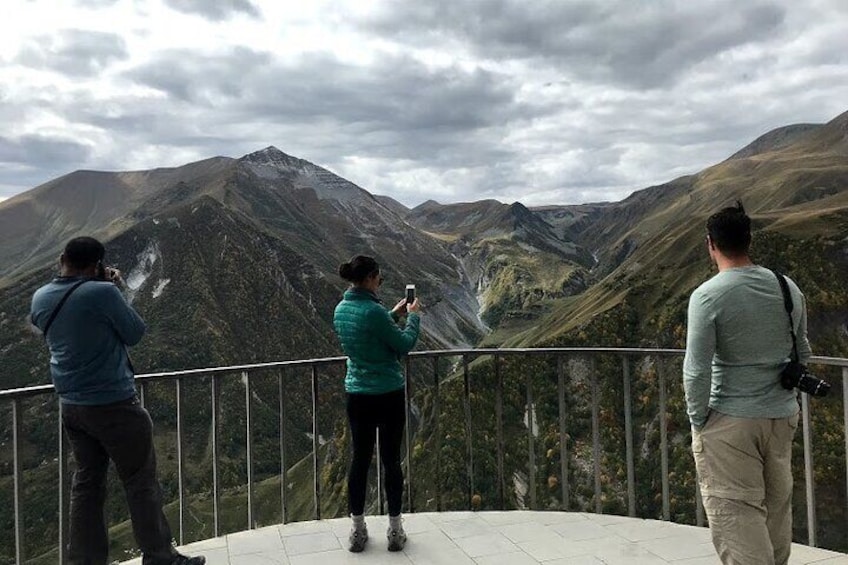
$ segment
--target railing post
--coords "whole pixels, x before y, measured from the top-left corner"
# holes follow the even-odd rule
[[[20,449],[20,441],[22,437],[22,408],[20,399],[15,398],[12,403],[13,482],[14,494],[14,529],[16,565],[23,565],[25,559],[24,542],[23,503],[23,473]]]
[[[815,492],[815,483],[813,461],[813,450],[811,434],[811,419],[809,399],[807,394],[801,394],[802,405],[801,410],[802,414],[805,481],[806,501],[808,536],[808,544],[812,547],[817,547],[817,531]]]
[[[590,363],[590,372],[592,423],[593,445],[594,492],[595,502],[595,513],[602,514],[602,509],[601,468],[600,433],[599,410],[599,396],[596,363],[595,358],[591,356]]]
[[[628,516],[635,517],[635,470],[633,440],[632,410],[631,387],[630,362],[629,357],[625,355],[622,358],[623,399],[624,407],[627,480]]]
[[[411,380],[410,361],[410,357],[406,355],[405,362],[405,427],[406,451],[406,465],[407,503],[408,513],[414,513],[413,492],[412,457],[412,436],[410,412],[411,408],[411,395],[412,397],[410,378]]]
[[[471,394],[471,387],[468,363],[468,356],[464,353],[462,357],[464,388],[464,403],[466,420],[467,448],[467,471],[469,484],[468,485],[468,508],[472,510],[472,502],[474,494],[474,475],[473,452],[473,437],[472,418],[470,394]]]
[[[635,476],[635,444],[633,402],[633,359],[646,354],[656,359],[658,387],[663,520],[670,520],[670,450],[668,393],[677,389],[666,381],[675,365],[669,362],[668,351],[620,349],[587,354],[590,371],[592,434],[594,462],[595,512],[603,512],[601,475],[603,459],[600,414],[605,383],[601,383],[596,356],[600,354],[622,355],[622,373],[627,481],[628,515],[636,515]],[[475,487],[473,410],[485,409],[479,403],[473,406],[470,361],[480,354],[494,357],[498,504],[503,510],[510,496],[506,477],[503,372],[504,356],[510,353],[527,354],[526,350],[462,352],[469,505],[474,505]],[[43,390],[4,391],[0,396],[12,404],[12,508],[14,523],[9,525],[15,545],[15,563],[24,563],[27,546],[27,519],[24,507],[28,477],[24,473],[24,420],[26,397],[47,391]],[[202,375],[204,370],[142,376],[138,386],[140,402],[144,407],[151,383],[159,379],[174,379],[176,391],[176,446],[179,506],[178,540],[182,545],[190,535],[188,470],[189,447],[184,410],[188,375]],[[71,445],[63,429],[60,406],[58,425],[58,562],[67,563]],[[807,395],[801,396],[808,545],[817,547],[816,488],[811,404]],[[248,528],[256,528],[255,449],[253,388],[249,373],[255,365],[214,369],[231,373],[240,371],[245,384]],[[214,373],[211,380],[212,425],[213,509],[215,537],[222,535],[220,499],[223,486],[220,473],[221,377]],[[559,435],[563,509],[569,509],[568,453],[566,389],[565,355],[575,352],[556,351],[559,412]],[[321,365],[333,359],[295,361],[298,367],[310,366],[312,375],[312,407],[314,502],[315,517],[320,518],[321,477],[320,473],[319,394],[318,378]],[[538,495],[534,376],[528,373],[526,379],[529,508],[536,508]],[[405,397],[407,511],[414,511],[415,497],[412,466],[413,438],[423,439],[420,426],[411,425],[416,415],[412,410],[411,359],[407,357]],[[432,357],[435,395],[433,405],[433,442],[436,448],[435,503],[437,511],[442,509],[442,452],[444,426],[440,420],[440,402],[439,355]],[[280,409],[280,496],[282,523],[288,522],[286,440],[286,381],[281,373],[278,377]],[[841,369],[844,408],[843,417],[846,468],[848,464],[848,366]],[[699,488],[695,493],[696,520],[699,526],[705,523]],[[816,358],[818,362],[837,367],[845,361]],[[588,350],[575,349],[577,355],[586,355]],[[481,381],[478,386],[489,386],[489,381]],[[381,468],[378,451],[378,482]],[[281,364],[269,363],[257,366],[276,366]],[[380,484],[381,508],[383,494]]]
[[[440,408],[440,383],[438,365],[438,357],[433,357],[434,398],[433,413],[436,456],[436,482],[435,487],[436,509],[439,513],[442,511],[441,490],[441,482],[442,478],[441,465],[441,450],[442,446],[441,441]]]
[[[253,460],[252,405],[252,388],[249,372],[242,372],[242,377],[245,386],[246,428],[246,459],[247,481],[247,509],[248,529],[255,529],[254,497],[254,481]]]
[[[211,431],[212,453],[213,497],[212,495],[213,511],[214,536],[219,537],[221,533],[220,512],[220,491],[221,493],[219,462],[220,454],[219,446],[220,412],[220,376],[216,374],[212,376],[211,387]]]
[[[845,443],[846,483],[846,519],[848,519],[848,367],[842,367],[842,374],[843,396],[844,439]]]
[[[534,510],[537,506],[535,446],[534,428],[535,418],[535,405],[532,382],[532,375],[529,371],[526,376],[527,427],[528,449],[528,487],[530,500],[529,509]]]
[[[376,452],[376,473],[377,485],[378,507],[378,513],[381,515],[385,513],[385,501],[383,485],[382,459],[381,452],[381,442],[380,431],[378,427],[375,434]]]
[[[68,458],[69,454],[68,443],[64,430],[61,407],[61,402],[57,403],[58,415],[58,480],[59,502],[58,506],[59,516],[59,525],[58,529],[59,539],[58,555],[60,565],[67,563],[68,556],[67,554],[69,538],[69,506],[70,486],[68,478]]]
[[[318,373],[316,364],[312,364],[311,369],[312,393],[312,417],[313,449],[313,473],[314,517],[317,521],[321,518],[320,507],[320,485],[319,462],[319,436],[318,413]]]
[[[497,490],[499,509],[505,511],[505,498],[504,485],[505,481],[504,460],[503,407],[503,383],[501,371],[501,359],[499,355],[494,355],[494,361],[495,383],[495,403],[497,454],[497,477],[498,483]]]
[[[284,377],[282,371],[278,376],[279,406],[280,411],[279,424],[280,471],[281,469],[280,478],[281,486],[280,491],[281,517],[283,525],[287,523],[287,468],[285,442],[285,423],[286,417],[285,386]]]
[[[558,403],[560,454],[561,478],[562,510],[567,512],[569,508],[568,460],[568,453],[566,427],[565,378],[564,380],[563,358],[557,355]]]
[[[669,460],[667,430],[667,419],[665,369],[665,364],[662,358],[658,356],[657,363],[659,394],[659,410],[660,428],[662,488],[662,516],[664,521],[670,521],[669,471]]]
[[[184,480],[185,462],[183,443],[183,435],[182,384],[182,379],[178,378],[175,382],[176,388],[176,447],[178,478],[178,541],[180,546],[185,544],[184,528],[185,508],[185,484]]]

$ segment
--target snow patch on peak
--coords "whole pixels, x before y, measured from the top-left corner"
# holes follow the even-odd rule
[[[152,296],[154,299],[159,297],[163,293],[164,289],[171,281],[171,279],[167,278],[165,279],[161,279],[153,290],[152,292]]]
[[[156,262],[161,259],[161,253],[157,241],[150,241],[143,251],[138,254],[136,264],[126,277],[127,293],[128,302],[132,303],[138,292],[149,278],[153,272],[153,268]]]

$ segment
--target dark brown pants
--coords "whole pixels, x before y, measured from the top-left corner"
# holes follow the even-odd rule
[[[135,398],[113,404],[100,406],[62,405],[63,423],[72,448],[77,467],[73,480],[70,501],[69,561],[76,565],[105,565],[108,561],[108,537],[104,514],[107,472],[110,459],[113,461],[125,491],[136,541],[143,554],[144,565],[169,563],[175,554],[170,528],[162,510],[162,490],[158,482],[150,416]]]

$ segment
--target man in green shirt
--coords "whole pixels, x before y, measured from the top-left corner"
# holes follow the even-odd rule
[[[740,202],[713,215],[707,220],[708,253],[720,272],[695,290],[689,301],[686,353],[682,375],[692,430],[692,447],[702,495],[715,548],[724,564],[785,565],[789,559],[792,536],[791,496],[792,492],[791,445],[798,421],[797,391],[782,388],[779,375],[789,360],[793,342],[780,284],[772,271],[754,264],[750,259],[751,223]],[[794,282],[787,279],[794,306],[792,317],[800,362],[806,364],[811,354],[806,329],[806,308],[804,296]]]

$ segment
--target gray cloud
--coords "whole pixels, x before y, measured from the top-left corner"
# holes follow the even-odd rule
[[[250,0],[165,0],[165,3],[170,7],[178,11],[185,13],[198,15],[211,20],[218,21],[225,20],[236,14],[241,13],[256,18],[261,17],[261,13],[258,7]]]
[[[30,187],[77,168],[88,159],[91,153],[91,147],[74,141],[42,135],[25,135],[16,138],[0,136],[0,171],[0,186],[26,183]],[[0,189],[0,196],[12,196],[14,192],[4,193]]]
[[[71,141],[38,135],[27,135],[17,138],[0,137],[0,162],[11,163],[28,163],[36,156],[42,159],[65,164],[84,161],[88,156],[90,148],[83,144]]]
[[[425,43],[433,46],[448,38],[464,46],[476,55],[485,58],[539,61],[575,78],[645,88],[666,86],[676,81],[690,66],[715,57],[732,48],[772,37],[784,21],[785,9],[776,2],[759,0],[739,4],[734,0],[704,3],[683,0],[650,2],[561,2],[557,0],[534,2],[532,8],[520,0],[484,0],[472,3],[437,0],[433,1],[386,4],[391,7],[359,22],[365,29],[411,45]]]
[[[112,63],[127,59],[129,55],[123,38],[115,34],[77,29],[67,29],[50,36],[43,36],[35,38],[23,46],[18,54],[16,62],[24,66],[40,69],[50,69],[71,76],[89,76],[96,75]]]
[[[109,6],[116,4],[120,0],[74,0],[74,4],[78,6],[89,8],[99,8]]]
[[[130,71],[126,75],[130,80],[159,90],[178,101],[195,104],[209,105],[220,99],[237,99],[242,96],[247,83],[261,67],[271,62],[270,54],[256,51],[243,47],[239,47],[221,55],[203,55],[187,50],[170,50],[159,53],[149,62]]]
[[[508,124],[541,116],[546,110],[538,105],[518,102],[510,78],[479,69],[469,70],[451,67],[434,70],[409,57],[385,56],[375,62],[373,67],[357,67],[346,64],[327,54],[305,57],[292,66],[274,62],[267,53],[239,49],[223,55],[203,56],[186,52],[167,52],[145,65],[128,73],[130,80],[163,91],[173,102],[213,112],[219,123],[254,124],[260,130],[299,127],[301,132],[315,133],[316,128],[327,128],[335,155],[363,153],[373,157],[448,162],[459,161],[470,162],[507,156],[503,150],[476,145],[490,130],[501,128]],[[81,110],[81,115],[95,124],[103,120],[94,107]],[[126,125],[136,124],[139,120],[126,116]]]
[[[437,2],[391,3],[364,20],[340,11],[334,21],[340,34],[358,33],[366,55],[347,58],[320,51],[287,58],[243,44],[215,51],[180,50],[150,51],[135,68],[111,74],[108,91],[84,84],[72,90],[54,86],[25,89],[13,95],[0,90],[0,124],[33,124],[46,115],[69,123],[67,138],[86,144],[78,154],[51,162],[51,152],[32,145],[25,154],[6,139],[5,154],[23,160],[8,164],[0,176],[0,194],[11,194],[74,168],[126,169],[176,165],[214,155],[239,156],[271,144],[337,172],[373,192],[388,194],[411,206],[432,197],[447,202],[491,197],[532,203],[571,203],[618,199],[635,190],[693,172],[722,160],[768,129],[798,122],[823,122],[846,110],[848,94],[846,15],[837,3],[821,0],[802,5],[755,0],[740,7],[726,3],[539,3],[531,10],[507,0],[483,0],[474,4]]]

